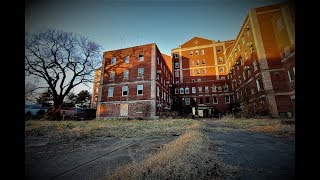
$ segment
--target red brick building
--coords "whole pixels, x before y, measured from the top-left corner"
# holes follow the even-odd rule
[[[231,100],[233,94],[230,90],[230,83],[227,77],[226,60],[224,56],[227,47],[231,45],[233,41],[219,42],[198,37],[195,37],[190,40],[178,47],[179,48],[172,49],[172,55],[174,82],[174,104],[173,109],[176,110],[183,109],[185,113],[190,113],[192,110],[194,115],[199,113],[199,116],[208,116],[215,111],[223,112],[227,110],[232,99]]]
[[[295,52],[294,6],[287,3],[283,3],[251,9],[243,24],[231,49],[226,55],[226,66],[231,82],[231,89],[234,93],[234,97],[235,101],[240,103],[242,107],[252,105],[253,111],[257,111],[266,104],[269,108],[273,116],[278,116],[281,114],[295,113],[295,85],[294,81],[295,73]]]
[[[178,110],[183,113],[191,113],[206,117],[216,112],[228,112],[234,105],[239,104],[242,109],[251,108],[251,112],[260,112],[268,108],[273,116],[278,116],[282,114],[291,115],[295,113],[295,50],[294,5],[290,3],[282,3],[273,5],[251,9],[248,14],[235,40],[223,41],[216,41],[198,37],[194,37],[177,48],[171,49],[172,57],[160,53],[155,43],[123,49],[104,52],[101,73],[100,88],[93,87],[93,91],[99,93],[99,98],[93,92],[93,102],[98,99],[97,117],[117,117],[121,116],[157,118],[164,109]]]
[[[101,74],[101,67],[97,69],[96,69],[94,73],[94,77],[93,88],[92,93],[91,104],[91,108],[97,108],[97,105],[99,94]]]
[[[160,112],[166,109],[170,109],[172,96],[171,94],[172,74],[156,44],[154,43],[122,49],[104,52],[103,57],[101,73],[100,90],[97,109],[97,118],[131,117],[138,117],[157,118]]]

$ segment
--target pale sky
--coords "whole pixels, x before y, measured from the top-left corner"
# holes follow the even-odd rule
[[[78,33],[85,36],[101,45],[104,51],[151,43],[156,43],[161,52],[170,55],[172,49],[177,47],[195,36],[221,41],[235,39],[243,22],[247,15],[249,9],[283,2],[285,0],[179,0],[82,0],[78,1],[74,0],[51,0],[33,1],[26,1],[25,12],[25,32],[36,32],[44,30],[48,28],[55,28],[64,31]],[[82,86],[77,87],[73,92],[77,93],[81,90],[92,90],[91,84],[90,87]]]

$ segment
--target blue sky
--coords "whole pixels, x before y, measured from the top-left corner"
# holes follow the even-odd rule
[[[69,32],[75,32],[87,37],[101,45],[104,51],[119,49],[132,46],[150,43],[156,43],[161,52],[170,55],[172,49],[177,47],[195,36],[216,40],[230,40],[236,37],[244,20],[247,15],[249,9],[277,3],[285,1],[283,0],[200,0],[196,1],[188,0],[110,0],[82,0],[78,1],[72,0],[55,0],[47,1],[31,1],[25,5],[25,32],[36,32],[44,30],[48,28],[54,28]],[[84,86],[80,86],[74,91],[77,92],[81,89],[90,89]]]

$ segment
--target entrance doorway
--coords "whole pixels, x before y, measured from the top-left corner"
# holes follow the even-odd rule
[[[127,117],[128,115],[128,104],[120,104],[120,116],[124,116]]]

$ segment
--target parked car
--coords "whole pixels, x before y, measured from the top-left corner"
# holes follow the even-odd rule
[[[32,104],[34,105],[25,105],[25,114],[27,115],[34,116],[39,115],[37,114],[41,111],[44,111],[44,113],[48,111],[48,107],[41,107],[43,106],[36,104]]]

